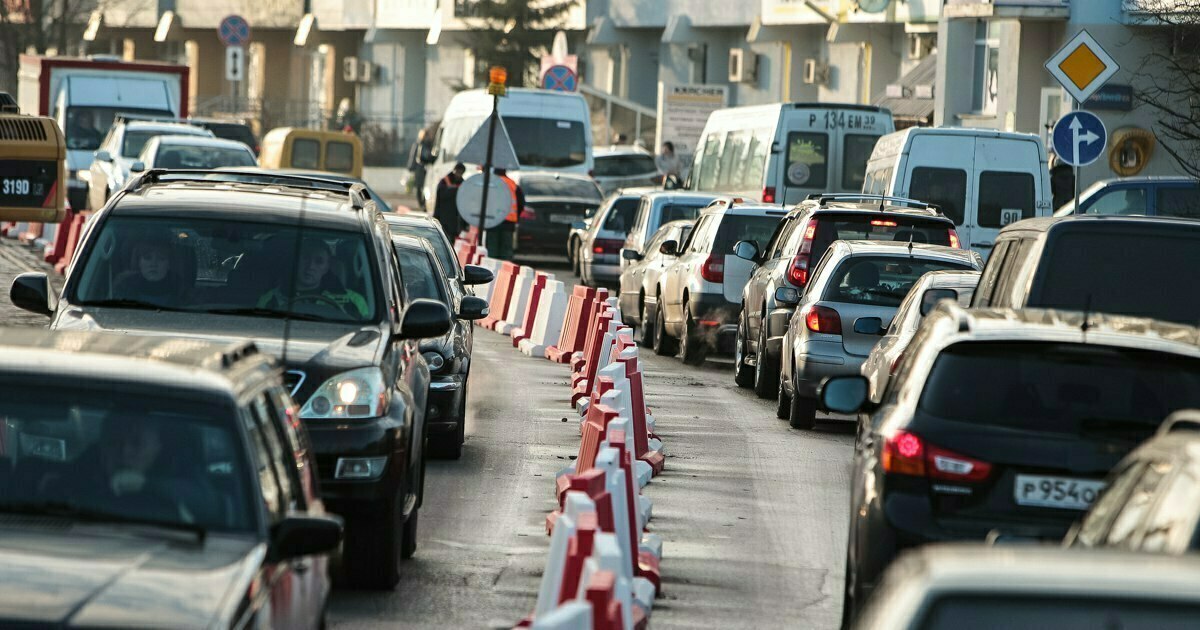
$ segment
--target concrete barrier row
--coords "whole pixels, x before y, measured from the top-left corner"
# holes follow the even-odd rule
[[[476,293],[489,301],[492,313],[477,324],[511,337],[514,346],[530,357],[540,357],[571,366],[571,404],[579,415],[580,444],[573,463],[556,474],[555,497],[559,508],[546,517],[546,532],[551,536],[550,548],[534,611],[517,626],[551,629],[598,628],[629,629],[646,627],[654,600],[661,592],[662,539],[647,530],[654,504],[641,492],[664,468],[663,444],[654,430],[654,418],[646,406],[644,374],[631,328],[623,324],[615,299],[605,290],[576,286],[568,294],[565,285],[546,272],[484,257],[476,262],[496,272],[492,284],[476,288]]]
[[[0,236],[18,240],[32,247],[40,249],[44,261],[53,265],[56,272],[63,275],[74,257],[77,246],[90,212],[75,212],[68,207],[63,221],[57,224],[45,223],[5,222],[0,224]]]

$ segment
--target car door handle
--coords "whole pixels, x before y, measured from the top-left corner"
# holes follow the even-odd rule
[[[992,248],[995,244],[991,242],[982,242],[980,243],[973,243],[973,247],[988,248]]]

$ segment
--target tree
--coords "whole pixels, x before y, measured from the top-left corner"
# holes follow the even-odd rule
[[[1151,109],[1157,118],[1152,130],[1158,142],[1167,153],[1173,157],[1187,174],[1200,178],[1200,0],[1125,0],[1124,9],[1139,22],[1154,28],[1140,29],[1153,39],[1139,69],[1135,73],[1135,97],[1139,103]]]
[[[562,25],[568,13],[578,4],[578,0],[455,0],[455,12],[473,26],[469,48],[475,57],[477,65],[477,81],[486,83],[487,69],[492,65],[504,66],[508,71],[508,85],[519,88],[535,77],[541,56],[549,50],[556,30]]]

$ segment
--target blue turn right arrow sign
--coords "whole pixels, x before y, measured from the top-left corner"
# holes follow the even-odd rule
[[[1106,129],[1102,121],[1093,113],[1081,110],[1071,112],[1061,118],[1055,125],[1052,136],[1052,145],[1059,158],[1066,163],[1076,167],[1091,164],[1103,154],[1107,139]]]

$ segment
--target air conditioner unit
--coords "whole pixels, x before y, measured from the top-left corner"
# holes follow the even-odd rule
[[[758,59],[758,55],[752,51],[746,49],[736,48],[730,50],[728,73],[728,81],[735,82],[753,83],[757,82]]]
[[[359,82],[359,62],[357,58],[348,56],[343,59],[343,80],[347,82]]]
[[[358,74],[357,81],[361,83],[370,83],[374,78],[375,70],[375,66],[372,62],[363,60],[358,60]]]
[[[804,67],[804,83],[809,84],[826,85],[829,80],[830,70],[829,66],[815,59],[806,59]]]

